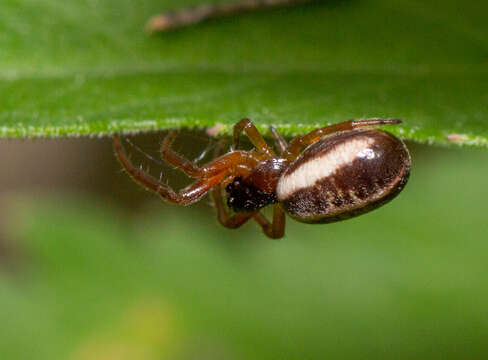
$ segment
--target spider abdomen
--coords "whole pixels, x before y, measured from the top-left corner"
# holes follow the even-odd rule
[[[348,131],[327,136],[309,146],[286,170],[278,181],[276,195],[286,212],[298,221],[314,223],[328,223],[356,216],[372,210],[391,200],[402,190],[408,179],[410,168],[410,157],[407,149],[401,140],[386,132],[379,130],[370,129]]]

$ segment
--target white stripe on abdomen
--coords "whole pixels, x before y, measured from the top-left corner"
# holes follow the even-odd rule
[[[357,158],[370,158],[372,153],[374,157],[374,152],[369,151],[369,147],[376,141],[371,138],[360,138],[347,141],[336,146],[322,155],[312,158],[301,165],[291,173],[282,176],[279,181],[277,187],[277,194],[278,200],[283,201],[299,190],[313,186],[318,181],[333,174],[339,169],[349,164]]]

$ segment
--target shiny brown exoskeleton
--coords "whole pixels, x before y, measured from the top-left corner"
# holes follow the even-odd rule
[[[313,223],[327,223],[347,219],[371,211],[392,199],[402,190],[408,179],[410,167],[410,156],[403,142],[387,132],[373,129],[342,132],[327,136],[309,146],[286,170],[282,175],[278,187],[278,197],[287,213],[299,221]],[[302,186],[296,185],[301,173],[307,176],[308,185]]]
[[[171,132],[163,141],[161,155],[166,161],[196,179],[195,183],[178,192],[165,185],[149,174],[131,163],[122,146],[118,136],[114,137],[114,149],[121,163],[134,180],[146,188],[155,192],[168,201],[183,205],[191,204],[198,201],[211,190],[219,221],[225,227],[238,228],[250,219],[255,219],[269,238],[283,237],[285,224],[285,212],[298,221],[312,223],[325,223],[342,220],[373,210],[394,198],[404,187],[408,179],[410,168],[410,156],[403,142],[387,132],[369,127],[376,125],[399,124],[399,119],[374,119],[344,122],[315,130],[305,135],[293,139],[288,145],[272,126],[271,131],[276,141],[279,156],[267,144],[254,125],[247,119],[243,119],[234,126],[234,145],[230,152],[201,167],[183,158],[171,150],[171,145],[177,133]],[[238,150],[239,136],[244,130],[256,149],[251,151]],[[274,203],[273,219],[271,223],[260,213],[260,209]],[[227,194],[227,207],[223,199],[223,188]],[[228,208],[233,209],[233,215],[229,213]]]

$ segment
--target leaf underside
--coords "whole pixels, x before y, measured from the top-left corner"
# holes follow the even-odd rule
[[[228,131],[238,119],[249,116],[264,132],[271,123],[285,135],[303,133],[317,127],[354,118],[391,117],[404,119],[403,125],[388,128],[393,133],[414,141],[443,144],[450,143],[488,146],[488,27],[485,17],[488,6],[476,1],[460,3],[456,1],[366,1],[325,1],[312,5],[219,20],[155,36],[148,36],[143,31],[145,20],[162,10],[195,4],[195,1],[155,0],[56,1],[5,0],[0,7],[0,137],[98,136],[118,132],[134,132],[170,128],[219,126],[219,131]]]

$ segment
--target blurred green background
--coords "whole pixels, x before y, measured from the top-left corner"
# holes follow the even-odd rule
[[[109,139],[0,141],[0,359],[92,360],[349,359],[481,359],[488,358],[488,160],[487,149],[488,50],[487,4],[479,1],[443,1],[333,0],[316,5],[218,21],[159,36],[143,35],[144,21],[160,10],[202,2],[198,0],[4,0],[0,6],[0,135],[16,137],[97,134],[104,132],[224,124],[228,129],[241,117],[250,116],[262,129],[273,122],[289,135],[332,122],[367,116],[402,117],[405,124],[389,129],[399,135],[422,142],[478,144],[486,149],[425,146],[409,143],[413,160],[412,178],[396,200],[372,213],[345,222],[314,226],[288,221],[285,239],[278,241],[267,240],[253,222],[234,232],[218,225],[208,200],[187,208],[167,205],[129,180],[113,156]],[[202,133],[186,133],[177,140],[176,149],[192,159],[208,145]],[[163,133],[135,137],[133,141],[155,155]],[[164,167],[165,178],[180,188],[186,179]],[[137,162],[148,164],[157,176],[160,166],[130,150]]]
[[[0,144],[2,175],[1,179],[0,302],[0,352],[2,359],[339,359],[417,358],[430,359],[484,358],[488,353],[488,279],[486,275],[488,253],[487,192],[488,161],[485,150],[427,147],[409,143],[413,159],[412,180],[396,200],[372,213],[348,221],[327,225],[307,225],[288,220],[287,236],[279,242],[266,239],[252,222],[236,232],[218,226],[212,209],[206,202],[186,208],[165,204],[130,181],[112,157],[109,140],[84,140],[33,142],[5,142]],[[133,140],[151,152],[162,135],[137,137]],[[186,134],[177,148],[183,148],[185,136],[192,142],[196,135]]]

